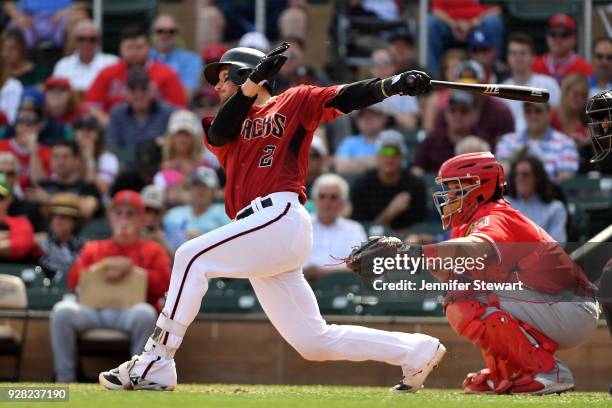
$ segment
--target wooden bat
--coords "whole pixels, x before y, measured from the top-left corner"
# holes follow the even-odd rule
[[[529,102],[542,103],[546,103],[549,98],[549,91],[542,88],[538,88],[512,85],[492,84],[473,84],[432,80],[430,82],[433,88],[447,88],[464,91],[476,94],[492,96],[507,99]]]

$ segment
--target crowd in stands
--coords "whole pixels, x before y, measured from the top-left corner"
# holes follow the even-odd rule
[[[150,333],[170,276],[170,264],[174,251],[187,240],[231,222],[223,208],[224,175],[216,158],[203,146],[200,120],[216,114],[221,104],[214,88],[201,78],[204,64],[217,61],[227,49],[240,44],[266,52],[284,39],[292,44],[276,83],[276,94],[296,85],[326,85],[375,77],[384,78],[417,66],[414,36],[408,27],[381,34],[386,43],[372,48],[368,65],[345,79],[307,63],[306,48],[320,46],[307,41],[309,18],[306,0],[268,0],[266,36],[255,32],[253,2],[199,0],[197,12],[196,50],[185,49],[178,20],[170,15],[158,15],[147,29],[137,24],[123,27],[117,56],[101,52],[101,32],[92,21],[89,9],[77,1],[4,1],[3,12],[8,17],[0,41],[0,262],[35,262],[43,268],[53,283],[76,291],[85,271],[99,271],[104,282],[118,281],[140,269],[148,275],[147,301],[121,312],[63,301],[53,307],[51,333],[58,381],[72,381],[75,377],[75,332],[102,325],[129,331],[136,354]],[[588,171],[611,172],[610,166],[594,167],[587,161],[591,154],[584,110],[588,97],[612,86],[612,39],[596,39],[592,45],[592,61],[585,61],[576,53],[577,23],[565,14],[550,18],[546,34],[546,52],[538,57],[532,37],[527,33],[505,31],[498,6],[484,6],[477,0],[433,0],[428,22],[428,62],[424,69],[435,78],[470,83],[501,83],[541,87],[551,91],[548,104],[530,104],[475,95],[459,91],[437,90],[422,98],[396,96],[318,128],[312,144],[306,184],[313,224],[314,248],[303,272],[314,283],[331,271],[347,270],[336,262],[373,232],[386,231],[403,237],[417,223],[440,220],[428,204],[431,200],[428,189],[440,165],[455,154],[491,150],[507,169],[508,200],[562,243],[568,239],[568,205],[557,183]],[[400,19],[404,11],[397,1],[351,0],[349,12],[392,22]],[[52,63],[37,61],[35,50],[42,45],[60,48],[64,55]],[[102,223],[110,226],[110,238],[90,241],[85,233],[89,226]]]

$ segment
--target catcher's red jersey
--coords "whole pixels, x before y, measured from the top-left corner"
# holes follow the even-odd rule
[[[471,273],[476,277],[492,282],[514,282],[521,281],[526,287],[548,294],[556,294],[567,291],[580,295],[591,295],[591,286],[582,270],[550,235],[539,226],[512,207],[503,199],[483,205],[477,210],[469,223],[453,228],[451,238],[471,236],[479,237],[491,243],[495,249],[497,256],[496,262],[488,262],[484,270]]]
[[[320,123],[334,119],[342,113],[334,108],[324,107],[327,103],[336,96],[339,86],[323,87],[300,85],[271,98],[265,105],[252,106],[242,126],[240,135],[230,143],[219,147],[210,145],[204,133],[204,143],[216,155],[227,175],[225,198],[226,212],[230,218],[234,218],[239,210],[250,204],[256,197],[278,192],[296,192],[302,202],[306,202],[305,182],[310,146],[314,132]],[[203,128],[206,129],[213,117],[203,119]]]

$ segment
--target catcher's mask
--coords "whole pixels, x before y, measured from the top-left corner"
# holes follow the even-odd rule
[[[593,163],[600,162],[606,158],[612,149],[612,90],[606,90],[593,96],[587,104],[586,113],[588,120],[588,126],[590,131],[594,155],[589,162]]]
[[[503,168],[490,152],[464,154],[452,158],[443,163],[435,180],[436,184],[441,185],[442,191],[433,192],[434,203],[441,217],[443,228],[455,227],[468,222],[474,214],[478,207],[489,201],[497,191],[503,192],[505,185]]]

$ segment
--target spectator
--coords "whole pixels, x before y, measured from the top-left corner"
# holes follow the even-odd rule
[[[43,269],[48,277],[57,285],[67,286],[67,279],[68,273],[76,260],[84,244],[83,240],[79,235],[82,219],[78,195],[71,193],[57,193],[52,196],[46,209],[49,219],[49,232],[41,237],[38,241],[38,246],[42,253],[38,263]]]
[[[189,205],[180,206],[170,209],[163,219],[166,241],[170,250],[175,251],[180,245],[188,240],[218,228],[226,224],[230,221],[225,212],[224,206],[213,202],[216,190],[220,187],[218,177],[212,168],[200,167],[195,170],[190,180],[191,188]]]
[[[388,226],[394,230],[402,230],[425,219],[426,207],[425,187],[421,179],[411,175],[401,168],[407,153],[407,149],[400,135],[396,133],[390,133],[382,132],[377,141],[377,168],[368,171],[356,180],[351,191],[351,201],[353,205],[352,218],[358,221]]]
[[[51,149],[47,146],[39,144],[40,133],[43,127],[41,119],[36,110],[24,109],[19,112],[15,122],[14,133],[14,137],[0,140],[0,152],[9,152],[18,160],[20,170],[18,178],[18,183],[23,191],[33,183],[36,183],[46,178],[50,173],[50,163]]]
[[[306,39],[308,23],[307,0],[289,0],[287,8],[281,13],[278,19],[278,29],[281,38],[286,38],[293,37],[301,39],[302,41]]]
[[[414,129],[417,124],[417,117],[419,113],[419,107],[416,98],[398,95],[393,95],[372,106],[374,106],[388,115],[394,118],[398,125],[407,129]],[[373,51],[370,58],[371,62],[370,69],[371,76],[382,79],[391,77],[396,74],[397,68],[394,62],[390,51],[386,48],[380,48]]]
[[[326,86],[330,83],[329,79],[323,72],[308,64],[305,58],[305,43],[299,38],[294,37],[284,38],[291,46],[285,53],[288,59],[275,79],[274,89],[276,93],[280,93],[289,88],[300,84],[322,86]]]
[[[456,156],[469,153],[486,152],[491,152],[491,147],[488,142],[477,136],[470,135],[466,137],[461,140],[455,145],[454,154]]]
[[[148,240],[156,242],[165,248],[167,247],[165,242],[162,222],[165,212],[164,197],[164,193],[162,189],[155,185],[148,185],[140,192],[145,209],[143,234],[142,238]]]
[[[20,81],[11,77],[8,72],[4,58],[0,58],[0,114],[4,115],[5,119],[0,125],[0,126],[4,126],[10,123],[14,123],[23,91],[23,87]]]
[[[418,148],[411,170],[413,174],[420,176],[426,172],[431,173],[437,172],[442,163],[453,156],[456,144],[469,135],[476,135],[481,136],[482,134],[477,131],[476,124],[478,119],[477,102],[474,95],[461,91],[453,91],[450,96],[449,102],[442,113],[443,117],[443,123],[437,122],[434,128],[429,132],[424,140]]]
[[[0,49],[1,56],[4,62],[5,74],[20,81],[23,87],[35,86],[43,84],[48,74],[47,70],[41,65],[33,63],[27,59],[27,45],[22,33],[16,28],[9,28],[4,31],[0,37],[1,44]]]
[[[422,125],[423,128],[429,131],[433,129],[436,118],[439,112],[444,110],[447,106],[450,94],[450,91],[446,89],[438,89],[428,95],[424,105]],[[467,55],[464,50],[452,48],[446,51],[442,60],[442,80],[447,81],[455,81],[455,75],[458,65],[467,59]]]
[[[574,51],[576,44],[576,25],[574,21],[570,16],[563,14],[559,14],[552,17],[549,21],[549,27],[546,39],[548,48],[548,52],[536,59],[533,65],[534,72],[552,76],[561,84],[565,77],[573,73],[579,73],[585,76],[589,76],[593,74],[593,69],[589,64]]]
[[[498,83],[501,78],[506,76],[506,68],[502,64],[497,61],[496,57],[499,53],[494,42],[492,37],[482,30],[476,29],[471,32],[469,36],[468,46],[469,52],[469,58],[477,62],[483,67],[485,74],[483,82],[486,83]]]
[[[35,246],[33,228],[29,220],[22,216],[9,216],[7,212],[12,200],[12,188],[5,175],[0,173],[0,261],[19,261],[28,257]]]
[[[605,37],[601,37],[593,42],[592,53],[592,63],[594,70],[594,74],[589,79],[589,83],[590,87],[589,92],[589,98],[593,97],[596,94],[612,88],[612,39]]]
[[[525,86],[547,89],[550,95],[548,103],[554,108],[559,105],[560,95],[560,89],[556,80],[548,75],[534,73],[531,68],[535,57],[535,47],[532,39],[529,35],[522,33],[514,33],[509,36],[507,50],[507,59],[511,73],[511,77],[504,81],[503,84]],[[525,118],[523,114],[522,102],[505,99],[501,99],[511,110],[514,120],[516,130],[521,131],[525,129]]]
[[[588,98],[589,86],[588,81],[582,74],[571,74],[564,79],[561,86],[561,94],[559,106],[553,110],[551,119],[552,127],[573,138],[580,148],[590,144],[590,137],[586,123],[585,111]]]
[[[144,207],[140,195],[134,191],[124,190],[114,195],[108,216],[112,231],[112,238],[105,240],[87,242],[83,248],[68,277],[68,286],[73,292],[78,288],[81,273],[90,270],[102,275],[103,279],[109,283],[119,282],[137,269],[144,270],[148,276],[147,303],[138,303],[126,309],[97,309],[69,300],[64,300],[54,305],[50,318],[50,334],[54,360],[55,376],[57,382],[72,382],[76,380],[77,369],[76,342],[78,333],[89,329],[102,328],[120,330],[129,334],[132,354],[140,352],[154,328],[157,317],[156,309],[160,309],[161,300],[170,280],[170,259],[161,246],[154,242],[141,239],[143,224]]]
[[[11,201],[7,211],[8,216],[23,216],[31,222],[35,232],[47,231],[47,223],[42,216],[39,206],[35,203],[31,203],[23,199],[25,194],[19,183],[20,165],[16,157],[11,152],[0,152],[0,173],[5,175],[8,184],[12,186]]]
[[[83,108],[78,103],[78,99],[72,91],[69,81],[65,78],[53,77],[49,77],[45,82],[45,110],[49,118],[57,123],[73,125],[75,121],[83,112]]]
[[[118,62],[118,57],[114,55],[101,52],[100,47],[100,34],[93,21],[89,19],[85,19],[78,22],[75,26],[72,35],[77,48],[74,53],[59,60],[56,64],[53,71],[53,76],[56,77],[66,78],[70,83],[71,87],[77,92],[84,93],[89,89],[99,72],[105,68]]]
[[[347,182],[341,177],[335,174],[323,174],[315,180],[312,190],[312,196],[316,204],[316,212],[311,214],[313,229],[313,247],[309,258],[303,268],[306,279],[313,283],[327,274],[337,271],[349,272],[344,263],[338,265],[337,259],[347,257],[353,247],[358,246],[368,239],[363,227],[357,222],[340,216],[349,202],[349,187]]]
[[[47,42],[60,49],[63,46],[67,20],[71,12],[72,0],[37,1],[19,0],[5,2],[3,7],[4,11],[12,20],[12,25],[18,27],[26,40],[29,49],[36,44]]]
[[[508,193],[506,198],[512,206],[544,229],[556,242],[565,243],[567,237],[565,228],[567,219],[567,212],[564,205],[561,201],[554,199],[554,187],[550,181],[541,161],[532,156],[521,156],[512,163],[509,179]]]
[[[203,59],[206,63],[219,62],[224,53],[229,49],[226,46],[220,43],[215,43],[205,47],[202,51],[202,55],[201,55]]]
[[[107,195],[119,172],[120,166],[119,160],[115,154],[105,149],[104,144],[104,137],[103,130],[96,118],[92,115],[83,115],[76,120],[74,126],[74,135],[75,141],[79,149],[79,173],[86,182],[95,184],[100,192],[103,196]]]
[[[441,75],[439,59],[448,45],[452,42],[465,43],[471,31],[476,28],[487,33],[492,40],[496,50],[500,52],[503,46],[503,25],[500,17],[501,9],[497,6],[482,6],[478,0],[433,0],[432,5],[432,12],[428,20],[428,52],[427,63],[430,73],[436,76]]]
[[[79,156],[78,146],[74,142],[62,141],[56,144],[52,149],[51,154],[51,176],[46,179],[41,181],[35,186],[29,189],[26,193],[28,200],[44,205],[49,203],[52,195],[61,192],[69,192],[80,196],[80,207],[81,213],[85,219],[89,219],[94,216],[100,216],[102,212],[101,194],[95,184],[85,181],[78,172]]]
[[[254,48],[267,54],[270,49],[270,43],[267,37],[263,34],[255,31],[245,33],[239,40],[238,46],[241,47]]]
[[[204,44],[201,46],[206,46],[216,42],[231,42],[239,40],[246,33],[256,31],[255,23],[255,3],[251,1],[218,0],[215,2],[219,11],[223,13],[224,18],[221,19],[218,13],[206,10],[208,14],[206,19],[200,20],[201,24],[212,23],[215,29],[223,28],[227,22],[223,38],[219,38],[218,33],[215,33],[214,39],[218,41],[210,41],[214,38],[204,38],[201,40]],[[265,10],[265,27],[264,31],[269,39],[274,40],[278,38],[278,21],[279,17],[288,6],[295,2],[295,0],[267,0]],[[209,7],[211,7],[211,1],[203,2]],[[303,3],[303,1],[298,1],[298,3]]]
[[[175,20],[172,16],[165,14],[161,14],[155,20],[153,24],[153,48],[150,52],[149,59],[163,63],[171,67],[178,75],[184,88],[191,94],[196,90],[200,83],[200,78],[203,68],[203,62],[199,55],[190,51],[177,47],[177,37],[179,30]]]
[[[337,172],[348,174],[359,174],[370,168],[374,167],[376,163],[375,155],[377,150],[376,145],[376,139],[381,131],[386,127],[389,117],[379,109],[381,108],[372,106],[367,108],[359,110],[356,115],[356,124],[359,134],[347,137],[343,140],[336,151],[334,163]]]
[[[523,107],[527,125],[524,131],[504,135],[497,146],[495,154],[498,161],[508,170],[510,162],[517,156],[527,152],[542,161],[548,175],[555,182],[571,176],[578,171],[579,163],[578,154],[575,143],[570,137],[551,128],[551,120],[550,107],[546,104],[524,103]]]
[[[311,198],[311,191],[314,181],[323,174],[329,172],[330,158],[327,147],[321,137],[314,136],[310,148],[309,160],[306,177],[306,195]]]
[[[197,0],[196,19],[200,23],[196,25],[196,41],[198,49],[204,50],[211,46],[218,45],[222,43],[224,39],[224,34],[226,27],[226,22],[225,17],[219,8],[215,6],[214,1],[208,0]],[[209,63],[210,59],[204,58],[205,63]]]
[[[154,93],[150,78],[146,71],[141,67],[132,67],[128,75],[127,84],[127,101],[117,105],[112,109],[108,127],[106,131],[106,144],[111,148],[129,148],[131,153],[139,143],[153,141],[165,133],[172,108],[164,102],[157,99]]]
[[[130,68],[143,67],[155,86],[155,91],[161,100],[173,105],[184,107],[186,103],[186,95],[179,78],[172,68],[156,61],[147,62],[150,51],[145,30],[138,26],[126,26],[122,32],[120,46],[120,61],[101,70],[87,92],[86,101],[107,112],[117,104],[123,102],[126,98],[127,94],[125,86]],[[104,114],[100,111],[100,116],[104,119]]]
[[[203,85],[193,96],[190,106],[190,110],[194,112],[198,117],[201,120],[207,117],[215,117],[220,107],[220,100],[218,95],[213,86],[209,85]]]
[[[395,65],[396,73],[399,73],[411,70],[425,70],[417,63],[417,51],[416,49],[413,35],[407,27],[400,27],[390,34],[387,39],[387,47],[391,55]]]
[[[201,132],[197,117],[194,113],[186,110],[180,110],[172,113],[168,123],[167,135],[163,141],[162,160],[161,169],[174,169],[179,171],[186,177],[192,175],[195,169],[200,166],[211,166],[211,161],[206,159],[203,154],[203,148]],[[215,159],[215,164],[219,163]]]

